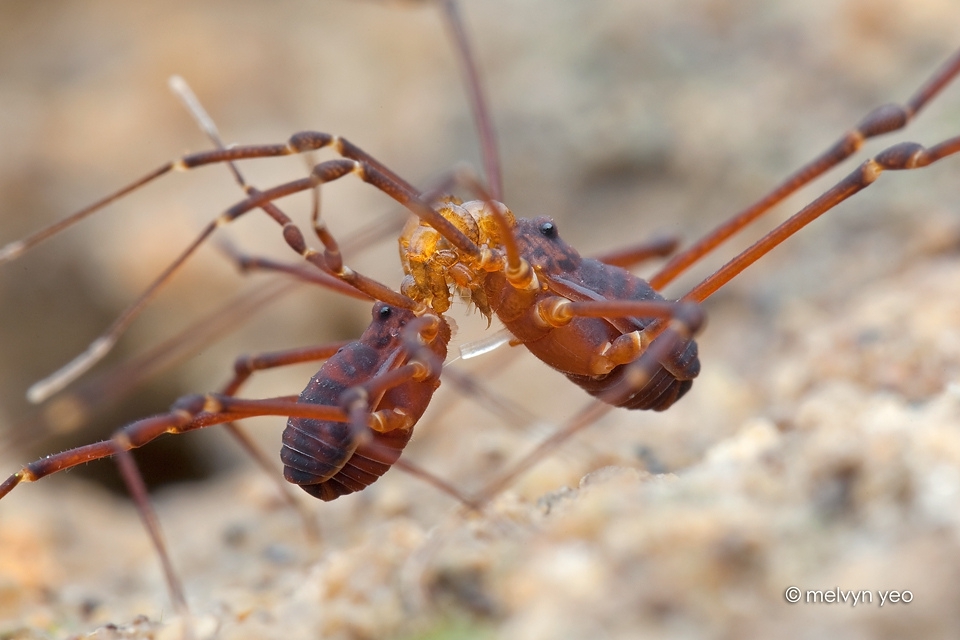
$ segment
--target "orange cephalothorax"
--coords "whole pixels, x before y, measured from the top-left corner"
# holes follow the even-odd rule
[[[502,245],[502,232],[487,204],[482,201],[472,201],[464,203],[453,197],[446,197],[435,210],[484,250],[483,257],[479,262],[457,250],[432,227],[418,218],[411,218],[399,238],[401,261],[406,275],[401,286],[402,293],[433,308],[438,314],[447,311],[454,292],[475,305],[479,311],[489,319],[492,314],[483,286],[486,273],[503,269],[499,249]],[[498,206],[512,227],[516,219],[507,207],[499,203],[492,203]]]

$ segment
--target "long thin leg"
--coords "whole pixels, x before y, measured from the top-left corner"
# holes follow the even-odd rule
[[[650,259],[669,256],[674,253],[679,245],[679,239],[674,236],[653,237],[654,238],[630,245],[598,255],[593,256],[593,258],[608,265],[630,268]]]
[[[879,107],[866,116],[860,123],[819,156],[790,176],[761,199],[728,220],[686,249],[677,254],[650,279],[650,285],[659,290],[724,241],[805,185],[839,164],[859,150],[867,139],[904,128],[938,93],[960,73],[960,50],[939,68],[933,75],[904,105],[890,104]]]
[[[497,145],[497,141],[480,75],[458,3],[454,0],[440,0],[449,33],[454,44],[475,122],[480,143],[486,182],[490,198],[499,201],[504,201],[502,171]],[[596,257],[596,259],[611,265],[627,267],[633,266],[650,258],[668,256],[676,250],[679,242],[676,238],[657,238],[650,241],[630,246]]]
[[[140,447],[165,433],[182,433],[212,425],[260,415],[276,415],[352,423],[364,431],[368,427],[379,431],[392,429],[394,424],[408,424],[402,420],[395,421],[369,413],[387,390],[416,380],[438,376],[443,363],[424,345],[435,335],[439,322],[435,316],[414,319],[408,323],[400,337],[402,348],[413,357],[400,366],[358,383],[350,389],[350,395],[364,400],[361,406],[344,395],[340,403],[349,409],[301,402],[295,397],[287,397],[251,400],[237,398],[233,395],[255,371],[330,357],[342,347],[342,343],[289,350],[239,358],[234,365],[234,375],[219,394],[185,396],[176,402],[169,413],[140,420],[119,430],[111,440],[81,447],[44,458],[28,465],[8,478],[0,487],[0,499],[21,482],[36,480],[52,473],[90,461],[114,455],[118,448],[125,450]],[[419,469],[417,473],[420,477],[431,475]],[[443,488],[443,481],[437,480],[432,483]],[[378,398],[370,404],[367,398]],[[368,447],[375,454],[377,447]]]
[[[870,185],[886,170],[905,170],[923,168],[941,159],[960,152],[960,135],[927,149],[917,143],[905,142],[890,147],[873,158],[866,161],[837,184],[702,281],[681,298],[682,301],[699,303],[705,300],[757,260],[821,215]],[[655,338],[665,329],[662,321],[656,321],[644,329],[650,340]]]
[[[191,243],[105,331],[85,351],[59,370],[31,386],[27,394],[32,402],[39,403],[60,390],[88,370],[108,353],[125,330],[180,268],[213,233],[219,227],[229,223],[241,214],[253,208],[261,208],[274,220],[284,226],[286,239],[290,233],[296,238],[296,248],[307,251],[301,235],[289,218],[272,203],[270,198],[261,198],[261,193],[251,187],[246,188],[252,200],[258,200],[255,204],[238,212],[238,207],[233,207],[234,215],[222,216],[209,223]],[[343,278],[356,288],[369,294],[376,290],[375,297],[390,296],[391,291],[373,287],[368,280],[351,272],[352,279]],[[224,149],[212,154],[227,154],[222,161],[229,162],[233,159],[229,154],[237,149]],[[309,262],[325,271],[326,267],[323,261],[308,258]],[[315,187],[328,180],[318,179],[298,190]],[[410,302],[392,298],[391,303],[402,306]],[[0,263],[4,253],[0,250]]]
[[[348,422],[349,418],[341,408],[298,403],[292,396],[259,400],[246,400],[213,394],[185,396],[176,402],[171,412],[139,420],[117,431],[126,435],[123,450],[138,448],[166,433],[177,434],[244,418],[269,415],[290,416]],[[108,440],[79,447],[46,457],[29,464],[0,484],[0,499],[21,482],[32,482],[57,472],[82,464],[114,455],[117,447],[113,441]]]
[[[487,188],[489,199],[503,201],[502,169],[497,148],[496,137],[475,59],[463,21],[458,3],[454,0],[439,0],[456,50],[474,118],[480,143]],[[676,250],[680,240],[672,237],[665,237],[625,247],[594,258],[614,266],[630,267],[654,257],[666,257]]]
[[[238,159],[281,156],[308,152],[330,146],[346,159],[323,162],[315,166],[308,178],[287,183],[263,192],[247,187],[249,198],[233,207],[206,226],[199,235],[116,321],[79,356],[53,374],[33,385],[28,391],[28,398],[34,402],[40,402],[58,391],[81,375],[106,355],[126,328],[163,286],[218,227],[228,224],[251,209],[260,208],[284,228],[284,237],[290,246],[310,262],[323,270],[329,270],[323,259],[307,247],[302,235],[289,218],[271,203],[275,199],[319,186],[352,173],[386,193],[441,232],[457,248],[479,262],[483,256],[481,249],[451,223],[422,201],[415,189],[367,153],[340,137],[318,132],[303,132],[293,135],[286,145],[254,145],[190,154],[168,164],[60,222],[29,237],[0,249],[0,263],[14,259],[30,247],[141,186],[172,170],[187,170],[207,164],[230,162]],[[341,265],[332,265],[334,274],[365,293],[394,305],[409,308],[413,301],[372,283]]]
[[[177,610],[182,614],[189,614],[181,584],[173,569],[156,516],[150,504],[142,478],[129,451],[134,445],[126,431],[119,431],[111,440],[112,448],[121,472],[159,556],[171,596]],[[235,366],[235,375],[225,390],[228,394],[234,394],[254,370],[294,362],[328,357],[341,347],[340,343],[322,349],[300,350],[294,353],[276,354],[262,358],[241,358]],[[215,224],[211,224],[194,242],[161,276],[134,305],[114,325],[114,336],[118,334],[153,294],[177,269],[187,258],[213,231]],[[203,127],[218,146],[223,147],[214,125],[185,84],[180,81],[183,86],[182,94]],[[258,464],[270,470],[270,466],[263,455],[243,432],[232,423],[227,423],[228,431],[251,455]],[[281,485],[281,493],[296,509],[304,519],[309,534],[315,535],[315,523],[303,510],[285,487]],[[232,163],[227,163],[241,187],[246,187],[243,177]],[[15,474],[3,487],[4,492],[9,491],[23,477]],[[272,203],[266,203],[263,208],[269,214],[276,217],[279,211]],[[328,285],[331,279],[334,283],[334,288],[343,289],[341,281],[328,278],[319,282]]]
[[[122,477],[135,504],[144,526],[159,557],[163,574],[175,609],[180,616],[186,619],[190,613],[182,583],[174,569],[158,519],[150,501],[145,484],[132,455],[126,447],[127,443],[124,434],[115,434],[113,442],[114,448],[113,453]],[[189,636],[189,625],[187,631]]]
[[[918,144],[907,142],[892,146],[866,162],[813,202],[773,230],[752,246],[734,258],[683,296],[684,300],[702,302],[747,267],[808,224],[843,201],[872,184],[884,170],[904,170],[921,168],[960,151],[960,135],[927,149]]]
[[[219,243],[220,248],[237,263],[242,273],[252,269],[260,269],[284,272],[305,281],[320,285],[349,296],[364,299],[368,297],[340,280],[332,277],[322,270],[306,269],[300,266],[287,265],[263,258],[253,258],[239,252],[225,239]],[[219,150],[226,148],[215,123],[187,82],[181,76],[173,75],[168,83],[172,91],[181,101],[202,130]],[[239,186],[247,193],[256,192],[255,188],[248,184],[236,164],[232,161],[226,163]],[[265,203],[262,208],[276,219],[288,219],[274,203]],[[318,224],[317,219],[319,215],[319,189],[314,189],[314,227]]]
[[[179,434],[210,426],[258,416],[283,416],[342,422],[351,422],[351,416],[341,408],[298,402],[295,396],[250,400],[219,394],[185,396],[175,403],[171,412],[139,420],[120,429],[112,439],[75,448],[43,458],[27,465],[0,484],[0,500],[21,483],[35,481],[47,476],[85,463],[115,455],[119,449],[125,451],[141,447],[163,434]],[[473,503],[456,491],[447,491],[448,483],[409,463],[401,466],[406,469],[416,468],[415,476],[435,478],[429,482],[470,507]],[[400,384],[404,381],[393,379],[392,384]]]
[[[12,435],[4,438],[3,447],[23,448],[30,442],[53,433],[65,433],[79,429],[90,421],[98,409],[117,401],[152,375],[162,372],[194,354],[203,346],[237,328],[241,319],[249,318],[259,310],[269,307],[282,297],[298,289],[298,281],[286,280],[254,292],[238,295],[221,307],[197,320],[180,333],[152,347],[145,352],[104,372],[78,384],[76,388],[56,396],[41,409],[11,429]]]
[[[346,160],[324,162],[316,166],[311,177],[268,190],[231,209],[214,224],[226,224],[242,214],[280,197],[315,187],[353,172],[389,195],[439,230],[463,252],[479,255],[479,248],[451,224],[419,200],[419,191],[360,148],[339,136],[321,132],[305,131],[294,134],[285,144],[247,145],[188,154],[167,163],[106,197],[56,223],[45,228],[28,237],[0,248],[0,264],[14,259],[30,248],[161,176],[173,171],[185,171],[206,165],[224,163],[238,160],[296,155],[329,147]]]
[[[282,479],[272,461],[267,456],[262,448],[252,439],[248,433],[235,422],[227,422],[222,425],[225,430],[274,484],[282,501],[300,517],[308,541],[314,543],[320,539],[319,529],[313,512],[306,508],[301,501],[294,497],[294,493],[291,486]]]
[[[255,271],[282,273],[298,279],[303,282],[315,284],[349,297],[368,301],[373,299],[368,295],[347,284],[342,280],[317,269],[305,267],[303,265],[277,261],[270,258],[252,255],[244,253],[230,243],[219,242],[218,247],[230,260],[234,262],[241,273],[245,274]]]
[[[41,402],[58,391],[88,370],[110,351],[127,328],[149,304],[161,289],[224,221],[216,220],[207,225],[188,247],[158,276],[136,300],[128,306],[103,334],[94,341],[84,352],[53,374],[31,386],[27,393],[28,398],[35,403]],[[289,219],[272,203],[265,203],[260,207],[275,219]],[[218,146],[222,148],[222,143],[210,118],[206,117],[206,122],[200,121]],[[246,190],[247,186],[235,165],[229,161],[229,166],[236,178]],[[0,262],[3,262],[3,251],[0,251]],[[202,109],[194,98],[195,106]]]
[[[393,466],[420,480],[425,483],[430,485],[442,493],[446,494],[461,504],[465,508],[470,510],[477,511],[482,508],[482,504],[478,503],[447,481],[404,459],[400,458],[393,463]]]
[[[33,385],[27,393],[32,402],[39,402],[61,389],[90,368],[106,354],[126,327],[183,262],[220,226],[227,224],[253,208],[261,208],[283,227],[283,236],[289,246],[311,264],[338,277],[357,289],[372,297],[402,308],[419,309],[422,305],[339,264],[328,265],[325,256],[308,247],[301,230],[275,206],[268,206],[277,198],[310,189],[353,173],[386,193],[437,228],[443,228],[449,241],[468,253],[478,261],[482,260],[482,252],[472,241],[434,210],[421,202],[417,196],[409,196],[399,183],[395,182],[375,164],[353,160],[331,160],[315,166],[309,178],[293,181],[262,192],[249,188],[250,197],[234,206],[210,224],[201,234],[181,255],[115,323],[82,354],[53,374]],[[235,159],[235,152],[245,149],[240,147],[205,153],[225,163]],[[315,134],[329,138],[329,134]],[[336,254],[327,252],[330,257]]]
[[[56,372],[33,385],[28,391],[28,399],[38,403],[57,392],[88,370],[111,350],[119,337],[162,287],[218,227],[229,223],[250,209],[259,207],[284,228],[284,237],[292,248],[321,270],[328,270],[345,282],[371,296],[405,308],[419,308],[414,302],[366,279],[343,266],[335,243],[318,220],[319,207],[315,207],[314,227],[326,247],[325,260],[319,260],[305,244],[302,234],[272,202],[276,198],[319,186],[349,173],[354,173],[391,196],[440,232],[456,247],[478,263],[485,257],[482,250],[452,224],[423,202],[413,187],[364,151],[340,137],[318,132],[302,132],[291,137],[286,145],[256,145],[224,149],[214,124],[181,79],[173,77],[171,85],[219,148],[213,151],[186,155],[163,166],[71,216],[24,239],[0,248],[0,263],[14,259],[29,248],[128,193],[173,170],[186,170],[207,164],[226,162],[250,197],[207,225],[201,233],[117,320],[81,354]],[[233,163],[237,159],[267,157],[311,152],[329,146],[349,160],[325,162],[315,166],[309,178],[289,183],[261,192],[247,185]],[[469,69],[473,67],[455,8],[451,3],[447,7],[448,17],[460,41],[464,64]],[[470,78],[479,105],[482,101],[474,74]],[[488,137],[492,140],[492,132],[487,126]]]
[[[242,355],[234,363],[234,378],[221,389],[221,393],[234,396],[254,372],[297,363],[327,359],[347,343],[343,341],[335,344],[303,349],[296,349],[250,357]],[[282,272],[351,297],[370,299],[366,295],[342,281],[314,268],[308,269],[300,265],[287,265],[263,258],[255,258],[242,254],[225,240],[221,240],[220,246],[238,265],[241,271],[245,273],[252,269],[271,270]],[[316,540],[319,536],[315,519],[293,495],[292,487],[281,479],[270,460],[247,433],[236,423],[230,422],[223,425],[226,430],[275,484],[284,501],[300,515],[309,539]],[[172,76],[169,82],[170,88],[181,101],[210,140],[221,150],[225,147],[216,124],[185,80],[179,76]],[[227,165],[239,186],[248,194],[256,191],[247,182],[234,162],[228,162]],[[267,203],[262,208],[275,218],[285,216],[274,203]],[[314,227],[319,215],[319,189],[314,189]]]
[[[39,412],[26,419],[12,430],[17,436],[4,438],[3,447],[24,447],[26,442],[53,432],[67,432],[79,428],[89,420],[95,408],[114,402],[149,377],[176,364],[196,352],[198,348],[234,330],[258,311],[272,307],[276,302],[300,289],[298,282],[287,279],[268,283],[258,290],[235,296],[213,311],[194,322],[178,334],[124,363],[81,383],[76,389],[60,395]],[[346,251],[356,251],[399,233],[402,226],[402,217],[392,213],[380,217],[347,237],[342,244]],[[317,274],[356,296],[365,296],[340,280],[317,271]],[[314,279],[300,273],[307,280]]]
[[[86,350],[51,375],[33,384],[27,391],[27,398],[33,403],[40,403],[59,391],[87,371],[109,353],[120,337],[134,320],[153,299],[165,283],[169,281],[188,259],[212,234],[219,224],[213,221],[207,225],[191,243],[147,288],[133,303],[126,308],[104,333],[94,340]]]
[[[214,399],[204,402],[201,396],[199,405],[194,396],[183,399],[173,412],[138,421],[119,430],[109,440],[73,449],[49,456],[27,465],[0,484],[0,499],[22,482],[31,482],[61,470],[106,457],[116,456],[120,470],[160,559],[163,571],[174,606],[181,615],[189,615],[182,587],[170,560],[156,516],[150,504],[142,478],[129,452],[165,433],[179,433],[252,415],[256,415],[312,413],[324,419],[345,419],[343,412],[336,408],[309,406],[298,407],[294,399],[237,402],[233,405],[217,404]],[[241,409],[232,413],[208,410],[224,406]]]
[[[239,356],[234,363],[234,374],[230,381],[221,388],[220,394],[234,396],[254,372],[291,365],[328,359],[349,342],[347,340],[322,345],[289,349],[285,350],[264,353],[252,356]]]
[[[300,363],[317,361],[329,358],[345,345],[346,341],[331,344],[266,353],[253,356],[242,356],[237,358],[234,364],[234,375],[230,381],[222,387],[220,393],[233,397],[254,372]],[[315,518],[293,494],[292,487],[281,479],[274,465],[246,432],[234,422],[227,422],[223,426],[234,439],[275,484],[282,499],[301,517],[308,539],[315,540],[319,537]]]
[[[511,485],[546,456],[583,429],[593,424],[613,408],[618,403],[646,385],[664,358],[679,344],[690,340],[702,327],[704,319],[702,311],[697,305],[682,306],[660,335],[636,361],[626,366],[626,371],[619,385],[608,390],[586,406],[557,431],[537,446],[500,476],[477,493],[473,499],[474,504],[482,506]]]
[[[496,139],[484,92],[475,60],[457,3],[453,0],[440,0],[451,36],[454,42],[455,48],[477,128],[487,185],[493,198],[497,200],[503,200],[502,173]]]
[[[463,394],[471,398],[475,403],[496,415],[506,423],[515,428],[525,428],[538,422],[538,418],[522,404],[503,396],[487,386],[480,377],[448,366],[444,371],[444,381],[453,385]]]
[[[429,206],[421,199],[420,194],[372,158],[344,139],[330,134],[315,132],[301,132],[290,139],[289,147],[300,152],[331,146],[342,153],[346,159],[326,161],[314,166],[309,177],[289,182],[258,193],[228,209],[218,218],[226,223],[263,204],[334,181],[349,174],[353,174],[387,194],[438,231],[460,251],[478,260],[482,257],[481,249],[450,222]],[[203,164],[253,157],[262,157],[295,153],[286,146],[267,146],[237,147],[184,157],[185,168],[193,168],[187,160]],[[282,225],[287,221],[275,220]],[[362,155],[365,159],[353,159]]]
[[[178,96],[182,99],[203,129],[219,148],[223,149],[223,144],[212,120],[206,113],[185,82],[178,78],[173,78],[171,84]],[[280,268],[289,272],[293,271],[301,278],[330,287],[356,297],[367,298],[363,294],[321,271],[312,271],[291,268]],[[78,398],[68,398],[66,402],[58,403],[57,410],[52,413],[62,417],[69,413],[65,421],[74,424],[82,420],[85,412],[82,408],[89,403],[77,402]],[[251,440],[236,425],[228,424],[227,429],[261,466],[270,467],[262,453],[253,449]],[[263,208],[274,218],[287,219],[272,203],[266,203]],[[249,187],[234,164],[230,161],[228,165],[236,179],[245,190]],[[154,361],[148,358],[145,363],[141,361],[135,368],[136,373],[142,373],[141,364],[146,368],[146,364]],[[125,374],[122,380],[123,385],[130,383]],[[159,352],[165,356],[169,352],[165,347]],[[61,427],[64,420],[58,420]],[[261,264],[261,267],[274,266]]]

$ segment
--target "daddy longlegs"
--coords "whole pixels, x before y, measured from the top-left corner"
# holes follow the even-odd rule
[[[330,208],[332,208],[331,206]],[[908,137],[909,139],[909,136]]]

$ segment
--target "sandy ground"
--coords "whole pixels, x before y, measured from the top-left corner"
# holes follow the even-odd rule
[[[464,516],[450,498],[396,471],[363,493],[327,505],[301,500],[318,523],[321,538],[310,542],[297,515],[279,501],[273,484],[214,429],[149,446],[141,460],[148,478],[203,477],[157,488],[155,504],[191,606],[196,637],[275,638],[899,637],[956,637],[960,573],[960,350],[958,162],[950,159],[923,171],[888,176],[783,246],[708,302],[709,324],[700,340],[704,371],[688,397],[663,415],[613,411],[497,499],[484,516]],[[464,7],[486,77],[505,166],[507,203],[521,216],[554,215],[565,238],[589,254],[661,232],[694,238],[757,197],[880,103],[905,99],[960,43],[960,7],[947,0],[576,2],[467,1]],[[461,160],[479,167],[476,138],[439,16],[431,6],[338,0],[304,2],[12,3],[0,10],[0,243],[23,236],[186,150],[209,146],[165,86],[173,72],[189,80],[231,142],[280,142],[295,130],[316,129],[344,134],[415,183],[427,183]],[[9,471],[41,455],[101,438],[127,420],[164,409],[179,394],[217,388],[237,354],[358,336],[369,319],[367,306],[307,288],[244,319],[234,332],[191,350],[190,357],[117,402],[97,388],[91,428],[50,438],[51,414],[37,414],[22,398],[28,386],[81,351],[208,220],[239,197],[227,171],[214,167],[154,184],[0,270],[0,459]],[[130,502],[93,481],[117,484],[110,462],[18,488],[0,503],[0,638],[176,638],[180,632],[153,553]],[[466,490],[478,489],[585,403],[586,396],[529,356],[498,352],[465,366],[521,408],[507,417],[446,384],[418,429],[407,456]],[[90,379],[171,336],[241,291],[255,295],[273,282],[269,277],[239,277],[219,252],[207,249],[156,301]],[[352,181],[324,190],[325,216],[342,237],[394,210],[383,195]],[[953,86],[906,133],[871,143],[867,155],[903,138],[930,144],[960,133],[960,90]],[[226,232],[247,251],[288,257],[272,224],[252,217]],[[395,285],[401,275],[388,237],[350,259],[356,268]],[[307,367],[265,375],[249,385],[249,397],[299,392],[312,371]],[[300,160],[243,164],[253,184],[268,185],[303,175]],[[668,290],[676,296],[773,223],[763,222]],[[484,325],[458,307],[456,347],[484,336]],[[267,452],[276,452],[282,419],[250,423]],[[773,216],[779,220],[830,185],[827,179],[800,194]],[[304,220],[307,201],[293,199],[284,206]],[[847,601],[812,604],[832,591]],[[790,586],[800,588],[801,603],[786,601]]]

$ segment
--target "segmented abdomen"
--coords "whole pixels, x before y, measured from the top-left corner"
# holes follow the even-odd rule
[[[367,430],[366,435],[369,439],[365,444],[358,446],[350,425],[346,423],[299,418],[289,418],[282,440],[281,460],[284,464],[284,477],[319,499],[329,501],[343,495],[362,490],[383,475],[398,458],[412,435],[412,429],[400,429],[384,434]],[[381,357],[375,350],[359,341],[347,345],[325,363],[300,396],[300,402],[333,406],[338,406],[342,393],[347,389],[374,376],[382,366]],[[389,402],[386,396],[381,406]]]
[[[700,370],[696,341],[690,340],[678,343],[660,363],[667,362],[667,368],[660,364],[653,372],[649,380],[643,387],[612,404],[630,409],[662,411],[668,408],[688,392]],[[646,281],[625,270],[590,259],[584,259],[577,273],[582,284],[608,299],[645,300],[665,300]],[[570,380],[595,397],[618,385],[623,376],[626,365],[620,365],[602,377],[596,377],[566,374]],[[625,318],[611,322],[623,331],[640,330],[652,322],[648,319]]]

